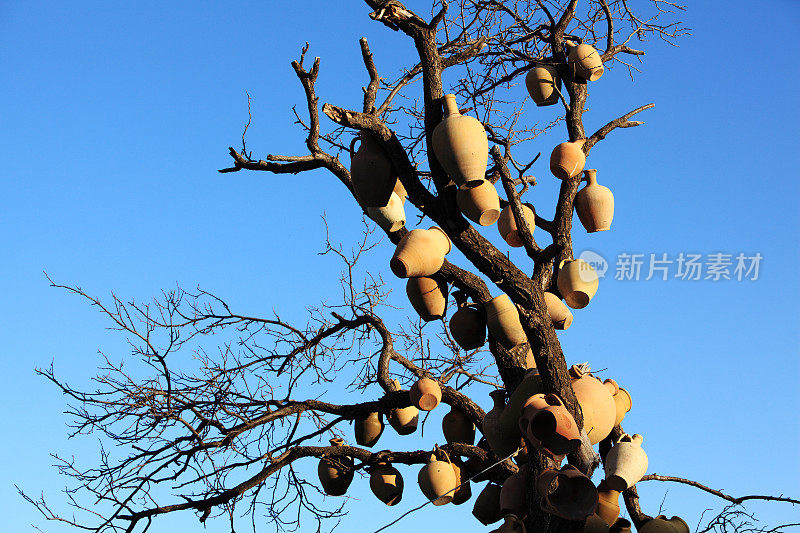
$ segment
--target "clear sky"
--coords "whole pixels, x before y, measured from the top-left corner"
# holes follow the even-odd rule
[[[281,177],[260,173],[217,174],[230,163],[226,147],[238,145],[247,114],[245,90],[253,96],[248,146],[257,155],[303,153],[303,135],[292,122],[291,105],[304,106],[302,91],[289,64],[306,40],[322,61],[318,90],[321,101],[357,107],[364,79],[357,39],[368,36],[381,73],[392,78],[399,66],[413,64],[411,42],[370,20],[361,2],[51,2],[0,2],[0,149],[5,201],[0,213],[0,286],[4,304],[0,309],[0,382],[7,436],[0,440],[0,515],[4,531],[23,531],[44,521],[15,494],[14,483],[35,494],[42,490],[58,504],[64,482],[50,466],[49,452],[73,454],[89,464],[96,456],[96,437],[67,440],[64,398],[33,371],[51,363],[71,383],[89,385],[101,348],[120,359],[128,352],[94,308],[49,286],[42,272],[100,296],[145,299],[177,284],[210,289],[246,314],[270,314],[272,309],[300,321],[305,307],[336,296],[339,263],[319,255],[325,232],[320,216],[325,211],[334,239],[349,244],[362,230],[361,215],[339,183],[326,173]],[[694,34],[674,48],[653,41],[633,83],[622,68],[613,68],[590,87],[588,131],[646,102],[657,106],[639,116],[646,126],[615,132],[592,152],[590,164],[616,197],[616,214],[612,231],[589,235],[575,230],[575,250],[593,250],[609,260],[609,270],[594,301],[561,337],[569,364],[589,360],[632,392],[634,403],[624,427],[644,435],[652,473],[683,475],[737,495],[762,493],[800,496],[798,329],[800,288],[798,234],[797,110],[800,4],[793,0],[771,0],[762,2],[693,2],[683,18]],[[680,280],[673,262],[668,280],[645,279],[650,253],[673,260],[680,254],[762,255],[758,280]],[[415,483],[417,467],[403,468],[407,493],[399,506],[387,509],[370,495],[366,480],[355,480],[350,514],[339,531],[371,531],[424,500]],[[694,526],[705,508],[720,508],[722,501],[678,486],[649,481],[639,486],[645,512],[679,514]],[[432,529],[488,532],[470,516],[471,504],[426,509],[415,515]],[[392,246],[385,240],[364,267],[385,274],[396,305],[407,308],[402,282],[387,271]],[[555,202],[555,180],[542,163],[532,169],[541,182],[528,198],[548,217]],[[382,445],[424,449],[439,440],[439,410],[432,413],[424,439],[404,441],[387,432]],[[800,509],[778,504],[751,506],[769,523],[800,522]],[[614,280],[619,255],[645,254],[641,280]],[[197,527],[192,514],[153,523],[155,533]],[[545,155],[564,133],[536,141]],[[491,407],[486,388],[475,390],[484,409]],[[423,527],[409,518],[389,531]],[[495,228],[480,230],[500,246]],[[225,523],[213,523],[206,530],[224,531]],[[548,119],[555,108],[538,110]]]

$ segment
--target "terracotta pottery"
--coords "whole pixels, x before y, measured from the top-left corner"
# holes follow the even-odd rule
[[[599,500],[597,505],[596,514],[604,520],[606,524],[610,526],[614,524],[619,516],[620,512],[619,499],[620,491],[611,490],[603,480],[598,486],[598,496]]]
[[[549,317],[555,329],[562,330],[568,330],[573,320],[573,316],[571,312],[558,296],[550,292],[544,292],[544,298]]]
[[[451,463],[456,479],[456,485],[457,487],[453,493],[452,492],[453,498],[452,503],[455,505],[460,505],[468,501],[471,499],[472,493],[468,475],[467,474],[466,466],[459,458],[454,458]]]
[[[463,214],[470,220],[482,226],[488,226],[493,224],[497,220],[500,215],[500,206],[499,197],[494,184],[484,179],[480,181],[478,185],[469,186],[469,185],[459,187],[456,196],[457,205]]]
[[[600,78],[604,72],[604,67],[600,55],[596,49],[587,44],[581,44],[577,45],[567,42],[567,47],[569,48],[568,57],[568,62],[573,69],[574,74],[588,81],[594,81]]]
[[[515,436],[517,440],[522,437],[518,422],[520,418],[523,407],[532,396],[545,392],[539,372],[534,368],[527,371],[523,379],[511,395],[507,404],[500,417],[500,430],[506,435],[508,440],[514,443],[513,439]]]
[[[444,231],[434,226],[427,230],[417,229],[409,231],[399,242],[390,263],[391,270],[398,277],[403,278],[425,276],[431,276],[439,270],[444,262],[444,256],[451,250],[451,243]]]
[[[404,204],[406,200],[408,195],[406,190],[399,178],[398,178],[394,186],[393,191],[396,195],[397,194],[403,204]]]
[[[542,63],[536,63],[534,67],[526,75],[525,81],[528,92],[534,102],[538,106],[547,106],[555,104],[559,101],[559,92],[561,85],[561,81],[554,66]]]
[[[503,484],[500,495],[500,508],[504,514],[515,514],[519,516],[525,516],[527,513],[527,497],[526,499],[527,486],[528,466],[525,465],[517,472],[508,477]]]
[[[474,350],[484,345],[486,341],[486,318],[484,312],[475,305],[465,305],[460,307],[452,316],[449,323],[450,334],[463,350]]]
[[[689,531],[688,527],[683,520],[678,517],[673,517],[673,520],[668,520],[665,515],[658,515],[658,516],[647,521],[638,529],[639,533],[675,533]],[[675,528],[677,524],[681,528],[679,529]],[[677,518],[679,521],[672,521]],[[683,526],[687,528],[684,530]]]
[[[497,226],[500,234],[510,247],[522,247],[523,243],[519,233],[517,224],[510,205],[504,208],[497,220]],[[532,234],[535,229],[535,213],[530,204],[521,204],[523,213]]]
[[[626,414],[632,409],[632,399],[628,391],[622,387],[618,387],[618,393],[614,395],[615,406],[616,410],[615,422],[615,426],[620,425]]]
[[[526,533],[526,529],[524,523],[520,518],[513,514],[509,514],[504,517],[504,522],[499,528],[495,529],[492,533]]]
[[[363,417],[355,418],[355,436],[357,444],[364,446],[371,447],[376,444],[384,429],[384,424],[382,419],[382,415],[378,412],[372,412]]]
[[[608,436],[615,425],[616,413],[616,406],[613,395],[619,388],[613,380],[608,380],[604,383],[589,373],[582,371],[578,365],[574,365],[569,369],[569,374],[572,380],[572,386],[583,414],[583,427],[592,444],[596,444]]]
[[[622,491],[632,486],[640,480],[646,472],[648,464],[648,458],[641,446],[644,438],[636,433],[632,436],[624,433],[617,441],[607,454],[604,463],[604,468],[606,475],[606,483],[608,487],[614,490]]]
[[[397,176],[392,167],[390,159],[380,144],[379,140],[373,134],[366,131],[361,131],[360,136],[361,143],[358,151],[351,155],[351,166],[350,170],[352,184],[357,200],[362,207],[384,207],[389,203],[391,194],[397,181]]]
[[[590,479],[574,466],[567,464],[559,470],[545,468],[537,479],[537,492],[544,497],[541,503],[542,510],[568,520],[582,520],[594,513],[598,500],[597,489]]]
[[[587,518],[581,531],[581,533],[609,533],[609,525],[597,514],[592,514]]]
[[[596,272],[590,264],[580,259],[569,261],[562,261],[559,267],[557,278],[557,286],[567,305],[575,309],[580,309],[585,308],[596,293],[599,285],[599,278]]]
[[[435,155],[439,162],[452,180],[459,185],[479,185],[485,176],[488,159],[488,139],[484,127],[477,119],[460,114],[455,95],[449,94],[443,97],[443,102],[445,113],[443,120],[435,127],[432,137],[432,143]]]
[[[391,410],[388,416],[389,423],[399,435],[408,435],[416,431],[419,415],[419,410],[414,405],[402,408],[395,408]],[[400,390],[400,386],[398,380],[391,380],[394,386],[394,390]]]
[[[586,161],[586,157],[582,149],[587,139],[581,139],[571,142],[565,142],[558,145],[552,150],[550,161],[550,169],[554,176],[562,180],[566,180],[580,174],[583,170]]]
[[[523,408],[519,421],[520,430],[524,432],[529,442],[544,454],[560,462],[568,454],[578,449],[581,443],[580,432],[574,419],[558,396],[554,394],[536,394],[529,399]]]
[[[418,483],[423,493],[434,505],[439,506],[449,504],[453,499],[453,492],[457,485],[456,480],[455,473],[450,462],[442,461],[437,460],[436,455],[431,454],[429,461],[419,472],[418,477]]]
[[[423,377],[412,386],[409,392],[411,399],[413,405],[422,410],[427,411],[431,411],[440,403],[442,394],[440,386],[436,381],[426,377]]]
[[[588,233],[609,230],[613,220],[614,208],[614,197],[610,189],[597,183],[595,169],[584,170],[584,176],[587,181],[587,185],[577,192],[574,201],[574,207],[583,226]]]
[[[490,482],[484,488],[479,494],[474,505],[472,513],[483,525],[487,526],[500,520],[504,517],[500,508],[500,498],[501,486]]]
[[[366,210],[369,217],[379,225],[383,229],[388,232],[395,232],[405,226],[406,218],[402,199],[396,193],[392,192],[388,204],[383,207],[367,207]]]
[[[398,470],[386,462],[380,462],[370,470],[370,479],[369,483],[372,491],[379,500],[389,506],[395,505],[401,501],[404,487],[403,478]]]
[[[475,437],[476,428],[473,422],[460,410],[451,405],[451,410],[442,418],[442,430],[447,443],[451,443],[458,442],[473,445]]]
[[[486,311],[487,325],[489,331],[495,339],[508,349],[510,349],[520,344],[528,342],[527,337],[521,325],[517,308],[505,293],[484,303],[484,307]]]
[[[623,518],[618,518],[616,522],[611,525],[609,529],[610,533],[631,533],[631,529],[632,525],[627,519]]]
[[[324,455],[320,460],[318,464],[318,477],[325,493],[332,496],[341,496],[345,494],[354,477],[354,462],[351,457],[342,455]],[[339,438],[330,439],[330,444],[335,447],[344,445],[344,441]]]
[[[505,406],[504,402],[505,396],[505,392],[502,388],[489,393],[494,403],[493,408],[484,416],[481,426],[481,430],[493,452],[500,458],[506,457],[517,449],[520,439],[520,434],[516,432],[512,434],[503,430],[501,419]]]
[[[448,292],[447,283],[441,277],[426,277],[412,277],[407,279],[406,290],[407,296],[414,309],[424,321],[438,320],[443,318],[446,310]]]

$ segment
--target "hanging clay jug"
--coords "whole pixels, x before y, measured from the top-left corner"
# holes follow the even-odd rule
[[[553,175],[559,179],[566,180],[580,174],[583,170],[586,161],[586,157],[582,149],[587,139],[580,139],[573,142],[565,142],[558,145],[552,150],[550,161],[550,168]]]
[[[616,406],[613,396],[618,391],[618,387],[612,379],[602,382],[589,373],[583,371],[578,365],[574,365],[569,369],[569,374],[572,380],[572,386],[583,414],[583,428],[592,444],[596,444],[608,436],[613,428],[616,417]]]
[[[510,205],[504,208],[497,221],[498,230],[500,234],[510,247],[522,247],[523,243]],[[523,214],[531,232],[535,230],[535,213],[530,204],[521,204]]]
[[[632,409],[632,399],[628,391],[622,387],[618,387],[618,393],[614,395],[615,407],[616,412],[615,421],[615,426],[620,425],[626,414]]]
[[[609,525],[597,514],[592,514],[587,518],[582,530],[581,529],[581,533],[609,533]]]
[[[495,187],[491,182],[484,179],[477,185],[471,186],[467,185],[459,187],[456,196],[457,205],[463,214],[470,220],[482,226],[488,226],[497,221],[500,214],[500,203],[498,194]]]
[[[485,344],[486,340],[486,318],[484,312],[475,305],[463,305],[454,313],[449,322],[450,334],[462,349],[470,351],[479,348]]]
[[[627,519],[623,518],[618,518],[615,523],[610,526],[609,531],[611,533],[631,533],[631,529],[632,525]]]
[[[501,418],[504,411],[505,403],[505,392],[502,388],[489,392],[494,403],[493,407],[484,417],[481,424],[481,430],[493,452],[500,458],[504,458],[517,449],[520,438],[519,433],[514,434],[510,434],[502,429]]]
[[[411,388],[409,392],[412,404],[419,409],[426,411],[431,411],[441,402],[442,392],[438,382],[424,376],[416,382]]]
[[[524,523],[520,518],[513,514],[509,514],[504,517],[504,522],[499,528],[495,529],[492,533],[526,533],[526,529]]]
[[[575,521],[582,520],[594,513],[598,500],[597,489],[590,479],[574,466],[567,464],[559,470],[545,468],[537,479],[537,492],[544,497],[541,503],[542,510],[565,519]]]
[[[562,330],[568,330],[573,320],[573,316],[571,312],[558,296],[550,292],[544,292],[544,298],[549,317],[555,329]]]
[[[393,191],[396,195],[397,194],[402,203],[404,204],[408,195],[406,190],[399,178],[398,178],[394,186]]]
[[[450,178],[458,185],[479,185],[485,176],[488,159],[488,139],[484,127],[477,119],[460,114],[455,95],[450,94],[443,96],[444,112],[444,119],[433,129],[432,142],[435,156]]]
[[[437,460],[436,455],[431,453],[429,461],[419,472],[418,477],[418,483],[423,493],[434,505],[439,506],[449,504],[453,499],[453,492],[457,485],[456,480],[455,473],[450,462]]]
[[[689,525],[681,518],[677,516],[674,516],[668,520],[673,526],[675,529],[676,533],[690,533],[691,531]]]
[[[384,429],[384,424],[382,419],[382,415],[378,412],[372,412],[363,417],[355,418],[355,434],[356,442],[360,445],[370,447],[376,444]]]
[[[362,207],[384,207],[389,203],[391,194],[397,181],[397,177],[392,168],[391,161],[374,134],[362,130],[360,134],[361,143],[358,151],[351,155],[351,167],[350,171],[352,184],[357,200]]]
[[[502,294],[484,303],[484,307],[486,311],[487,325],[489,331],[495,339],[508,349],[510,349],[520,344],[528,342],[527,337],[521,325],[517,308],[506,294]]]
[[[525,81],[528,92],[534,102],[538,106],[547,106],[555,104],[559,101],[559,93],[561,85],[561,81],[554,66],[543,63],[536,63],[534,67],[526,75]]]
[[[574,207],[583,226],[588,233],[609,230],[613,219],[614,209],[614,197],[610,189],[597,183],[595,169],[584,170],[584,176],[588,184],[578,191],[574,200]]]
[[[395,232],[405,226],[406,218],[402,199],[396,193],[392,192],[388,204],[383,207],[366,207],[368,216],[374,221],[383,229],[388,232]]]
[[[619,499],[620,491],[616,491],[609,488],[603,479],[598,486],[598,503],[596,512],[609,526],[614,524],[619,516],[620,512]]]
[[[504,517],[500,508],[500,498],[501,486],[490,482],[484,488],[479,494],[474,505],[472,513],[483,525],[487,526],[500,520]]]
[[[642,526],[638,528],[638,533],[677,533],[675,525],[667,519],[665,515],[658,515],[658,516],[647,521]]]
[[[525,516],[527,513],[527,487],[528,465],[523,465],[518,472],[513,474],[506,479],[502,486],[500,497],[500,505],[501,509],[504,514],[515,514],[519,516]]]
[[[574,45],[573,43],[567,42],[568,51],[568,62],[573,69],[574,74],[588,81],[594,81],[600,78],[604,72],[604,67],[600,55],[596,49],[587,44]]]
[[[522,437],[522,433],[519,428],[519,420],[524,406],[531,397],[544,392],[544,387],[538,371],[534,368],[527,371],[523,379],[513,392],[510,397],[508,402],[500,417],[500,430],[513,445],[516,441],[512,437],[518,439]]]
[[[395,505],[401,501],[404,487],[403,479],[399,471],[387,462],[380,462],[370,470],[370,487],[374,495],[381,501],[389,506]]]
[[[444,231],[435,226],[427,230],[417,229],[409,231],[399,242],[390,263],[391,270],[398,277],[403,278],[425,276],[433,276],[443,265],[445,255],[451,250],[451,243]]]
[[[467,474],[466,466],[459,458],[453,458],[451,463],[456,479],[456,490],[452,493],[453,497],[452,503],[455,505],[460,505],[468,501],[472,495],[469,477]]]
[[[565,301],[571,308],[578,309],[585,308],[596,293],[599,285],[599,278],[593,267],[588,263],[580,259],[570,261],[566,260],[560,263],[557,278],[557,283],[558,289]]]
[[[418,408],[412,405],[404,408],[395,408],[391,410],[388,416],[389,423],[399,435],[408,435],[412,433],[417,429],[419,414]],[[395,379],[391,380],[393,386],[393,390],[400,390],[399,382]]]
[[[536,394],[529,399],[523,408],[519,421],[519,428],[526,436],[531,444],[544,454],[559,462],[568,454],[578,449],[581,444],[580,432],[574,419],[558,396],[554,394]]]
[[[407,296],[414,309],[424,321],[438,320],[443,318],[446,310],[448,290],[446,282],[442,278],[438,277],[414,277],[408,278],[406,289]]]
[[[451,406],[451,410],[442,418],[442,430],[447,443],[451,443],[458,442],[470,445],[474,443],[476,427],[472,421],[460,410],[454,406]]]
[[[641,446],[644,438],[636,433],[632,436],[624,433],[617,441],[607,454],[604,463],[604,468],[606,475],[606,483],[608,487],[614,490],[622,491],[632,486],[640,480],[646,472],[648,464],[648,458]]]
[[[351,457],[342,455],[324,455],[320,460],[318,464],[318,477],[325,493],[332,496],[341,496],[345,494],[354,476],[354,462]],[[344,441],[339,438],[330,439],[331,446],[336,447],[344,445]]]

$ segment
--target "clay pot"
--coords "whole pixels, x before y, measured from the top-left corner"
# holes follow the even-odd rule
[[[584,170],[584,176],[587,181],[587,185],[577,192],[574,201],[574,207],[582,224],[588,233],[609,230],[613,219],[614,209],[614,198],[610,189],[597,183],[595,169]]]
[[[459,185],[479,185],[485,176],[488,159],[488,139],[483,125],[476,118],[461,115],[458,108],[455,95],[450,94],[443,96],[443,103],[445,112],[443,120],[435,127],[432,137],[432,143],[435,155],[439,162],[452,180]]]
[[[352,458],[348,456],[338,455],[333,456],[323,456],[318,463],[318,477],[325,493],[332,496],[341,496],[345,494],[354,477],[354,462]],[[344,445],[344,441],[339,438],[330,439],[330,444],[335,447]]]
[[[594,81],[600,78],[604,72],[604,67],[600,55],[596,49],[587,44],[581,44],[577,45],[567,42],[567,47],[569,48],[568,57],[568,63],[573,69],[575,75],[588,81]]]
[[[390,263],[391,270],[398,277],[403,278],[425,276],[431,276],[439,270],[444,262],[444,256],[451,250],[451,243],[444,231],[434,226],[427,230],[417,229],[409,231],[399,242]]]
[[[391,410],[388,416],[389,423],[399,435],[408,435],[412,433],[416,430],[418,422],[419,414],[418,408],[412,405],[404,408],[395,408]],[[392,380],[394,390],[400,390],[399,382],[396,380]]]
[[[484,488],[479,494],[474,505],[472,513],[483,525],[487,526],[500,520],[504,517],[500,508],[500,498],[501,486],[490,482]]]
[[[528,466],[525,465],[517,472],[508,477],[503,484],[500,495],[500,508],[504,514],[513,514],[524,517],[527,513],[527,503],[526,499],[527,486]]]
[[[487,326],[489,331],[495,339],[508,349],[510,349],[520,344],[529,342],[521,325],[517,308],[506,294],[502,294],[484,303],[484,307],[486,311]]]
[[[453,315],[450,320],[449,325],[451,335],[463,350],[473,350],[479,348],[485,344],[486,340],[486,318],[484,312],[474,306],[469,306],[465,305],[460,307]]]
[[[473,422],[461,411],[452,405],[451,410],[442,418],[442,430],[447,443],[451,443],[458,442],[473,445],[475,437],[476,428]]]
[[[559,297],[552,293],[548,292],[544,292],[544,298],[548,313],[548,314],[555,329],[562,330],[568,330],[573,320],[573,315]]]
[[[494,403],[493,407],[484,417],[481,424],[481,430],[487,441],[490,447],[499,458],[505,458],[517,449],[520,438],[519,432],[512,434],[503,430],[501,420],[504,410],[505,391],[502,388],[489,393]]]
[[[581,531],[581,533],[609,533],[609,526],[601,517],[596,514],[592,514],[587,518]]]
[[[424,321],[429,321],[443,319],[446,310],[448,291],[447,284],[441,277],[412,277],[407,280],[406,289],[407,296],[414,309]]]
[[[665,515],[660,515],[646,522],[638,529],[639,533],[689,533],[690,530],[687,523],[679,517],[676,516],[668,520]]]
[[[558,289],[565,301],[571,308],[580,309],[585,308],[596,293],[599,285],[599,278],[596,272],[590,264],[580,259],[569,261],[562,261],[559,267],[557,278],[557,283]]]
[[[460,186],[456,194],[456,198],[457,204],[462,213],[470,220],[482,226],[488,226],[494,223],[500,215],[500,206],[499,197],[494,184],[484,179],[478,185],[468,186]]]
[[[616,413],[616,405],[612,395],[618,391],[618,387],[613,380],[608,380],[604,383],[589,373],[584,373],[577,365],[573,365],[569,371],[572,382],[572,386],[583,414],[583,428],[592,444],[596,444],[608,436],[615,425]]]
[[[397,194],[403,204],[404,204],[406,200],[408,195],[406,190],[399,178],[398,178],[394,186],[393,191],[396,195]]]
[[[531,397],[544,392],[541,378],[536,369],[532,369],[527,371],[523,379],[511,395],[507,404],[500,417],[500,431],[507,436],[507,440],[513,445],[523,436],[518,423],[524,406]]]
[[[609,531],[611,533],[631,533],[631,529],[632,525],[627,519],[623,518],[618,518],[615,523],[610,526]]]
[[[454,458],[451,463],[456,479],[456,485],[457,487],[452,494],[453,496],[452,503],[455,505],[460,505],[468,501],[472,495],[469,477],[467,474],[466,466],[460,459]]]
[[[497,224],[498,230],[500,234],[510,247],[522,247],[523,243],[519,233],[517,225],[510,205],[505,207],[498,217]],[[535,213],[530,204],[521,204],[523,213],[532,234],[535,229]]]
[[[614,395],[615,407],[616,412],[615,421],[615,426],[620,425],[626,414],[632,409],[632,399],[628,391],[622,387],[618,387],[618,393]]]
[[[586,157],[582,149],[587,139],[580,139],[573,142],[565,142],[558,145],[552,150],[550,161],[550,169],[554,176],[560,179],[565,180],[578,175],[582,172],[586,161]]]
[[[367,207],[366,210],[369,217],[378,224],[378,226],[388,232],[395,232],[405,226],[406,218],[402,199],[396,193],[392,192],[388,204],[383,207]]]
[[[598,503],[596,512],[609,526],[614,524],[619,516],[620,512],[619,499],[620,491],[611,490],[603,480],[598,486]]]
[[[371,490],[379,500],[389,506],[395,505],[401,501],[404,487],[403,479],[399,471],[388,463],[381,462],[371,469],[369,482]]]
[[[536,394],[529,399],[523,408],[519,421],[520,430],[524,432],[529,442],[544,454],[560,462],[566,455],[578,449],[581,443],[580,432],[574,419],[558,396],[554,394]]]
[[[674,526],[676,533],[690,533],[690,528],[688,524],[681,518],[677,516],[674,516],[668,520]]]
[[[534,67],[528,71],[525,80],[526,86],[529,94],[537,106],[547,106],[555,104],[559,101],[559,92],[561,85],[561,81],[554,66],[542,63],[536,63]]]
[[[622,491],[632,486],[640,480],[646,472],[648,464],[648,458],[641,446],[644,438],[636,433],[632,436],[624,433],[617,441],[607,454],[604,463],[604,468],[606,475],[606,484],[610,489]]]
[[[504,522],[499,528],[495,529],[492,533],[526,533],[526,529],[523,521],[514,514],[509,514],[504,517]]]
[[[419,409],[426,411],[431,411],[440,403],[442,394],[439,384],[435,381],[427,377],[423,377],[412,386],[409,392],[412,404]]]
[[[376,444],[384,429],[384,424],[382,419],[382,415],[378,412],[372,412],[364,417],[355,419],[355,436],[357,444],[364,446],[371,447]]]
[[[389,203],[391,194],[397,181],[397,177],[392,167],[390,159],[380,144],[379,140],[373,134],[366,131],[361,131],[360,136],[361,143],[358,151],[351,155],[351,166],[350,170],[352,184],[357,200],[362,207],[384,207]]]
[[[565,465],[560,470],[544,469],[537,479],[537,492],[544,497],[541,504],[542,509],[551,514],[573,521],[582,520],[594,513],[598,500],[597,489],[590,479],[572,465]]]
[[[453,499],[453,492],[457,485],[456,480],[455,473],[450,462],[439,461],[434,454],[431,454],[429,461],[419,472],[418,477],[418,483],[423,493],[434,505],[439,506],[449,504]]]

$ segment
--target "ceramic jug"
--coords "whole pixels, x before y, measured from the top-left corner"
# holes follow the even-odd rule
[[[432,139],[434,154],[451,179],[458,185],[478,185],[485,177],[488,160],[488,139],[484,127],[477,119],[460,114],[455,95],[450,94],[443,96],[444,118],[434,129]]]
[[[462,305],[452,316],[449,323],[449,327],[451,335],[461,348],[468,351],[474,350],[484,345],[486,341],[486,319],[485,314],[482,309],[478,309],[476,305]]]
[[[408,435],[412,433],[416,430],[418,424],[419,412],[416,406],[411,406],[400,408],[395,408],[391,410],[388,416],[389,423],[399,435]],[[399,382],[396,380],[392,380],[393,390],[400,390]]]
[[[407,296],[414,309],[421,318],[425,321],[431,321],[443,318],[446,310],[447,304],[448,289],[447,284],[444,279],[438,276],[430,277],[421,276],[408,278],[406,289]]]
[[[573,316],[571,312],[558,296],[550,292],[544,292],[544,298],[550,320],[554,328],[560,330],[568,330],[573,320]]]
[[[609,435],[615,424],[616,414],[616,406],[613,396],[618,391],[618,387],[612,379],[602,382],[590,373],[584,371],[577,365],[573,365],[569,371],[573,389],[583,414],[583,427],[592,444],[598,443]]]
[[[550,168],[553,175],[559,179],[566,180],[580,174],[583,170],[586,161],[586,157],[582,149],[587,139],[580,139],[572,142],[565,142],[558,145],[553,149],[550,159]]]
[[[526,529],[524,523],[520,518],[513,514],[509,514],[504,517],[504,522],[499,528],[495,529],[492,533],[526,533]]]
[[[501,417],[505,408],[505,392],[502,388],[489,392],[494,403],[493,408],[484,416],[481,426],[481,430],[487,441],[490,447],[499,458],[506,457],[516,450],[519,444],[520,438],[520,434],[516,432],[512,434],[503,430],[501,421]]]
[[[649,520],[642,525],[642,527],[638,528],[639,533],[677,533],[675,523],[668,520],[665,515],[658,515],[658,516]],[[684,522],[680,519],[681,522]]]
[[[439,461],[435,454],[431,454],[428,463],[419,471],[418,478],[418,483],[423,493],[434,505],[438,506],[445,505],[452,502],[454,489],[457,487],[455,473],[449,461]]]
[[[497,219],[497,226],[500,234],[510,247],[522,247],[523,243],[510,205],[504,208]],[[523,214],[531,232],[535,231],[535,213],[530,204],[521,204]]]
[[[369,217],[374,221],[384,230],[391,233],[397,231],[405,226],[406,218],[402,199],[394,192],[392,191],[388,204],[382,207],[367,207],[366,210]]]
[[[501,213],[499,197],[494,184],[484,179],[477,185],[470,186],[468,185],[460,186],[456,194],[456,198],[457,204],[462,213],[470,220],[482,226],[488,226],[496,222]]]
[[[533,396],[544,392],[544,387],[538,371],[534,368],[527,371],[523,379],[510,396],[507,404],[500,417],[500,429],[504,434],[509,436],[509,441],[512,437],[521,438],[522,434],[519,428],[519,421],[523,408],[528,400]]]
[[[394,186],[393,191],[396,195],[397,194],[403,204],[404,204],[406,200],[408,195],[406,190],[399,178],[398,178]]]
[[[452,503],[455,505],[460,505],[470,500],[472,495],[469,477],[467,474],[466,466],[459,458],[452,458],[451,463],[456,479],[456,490],[452,493],[453,497]]]
[[[354,462],[351,457],[342,455],[323,455],[318,464],[318,477],[325,493],[332,496],[341,496],[345,494],[354,477]],[[339,438],[330,439],[331,446],[336,447],[344,445],[344,441]]]
[[[401,501],[404,487],[403,479],[399,471],[387,462],[380,462],[370,470],[370,487],[374,495],[381,501],[389,506],[395,505]]]
[[[610,533],[631,533],[631,529],[632,525],[627,519],[623,518],[618,518],[615,523],[611,525],[609,529]]]
[[[442,418],[442,430],[447,443],[452,443],[456,442],[473,445],[475,437],[476,427],[466,414],[454,406],[451,406],[451,410]]]
[[[361,131],[360,138],[361,143],[357,152],[351,154],[351,166],[350,171],[352,184],[357,200],[362,207],[384,207],[389,203],[391,194],[397,181],[397,177],[392,167],[390,159],[383,149],[377,137],[366,131]]]
[[[628,391],[622,387],[618,387],[618,393],[614,395],[615,406],[616,410],[615,422],[615,426],[620,425],[626,414],[632,409],[632,399]]]
[[[557,279],[557,285],[558,289],[565,301],[571,308],[578,309],[585,308],[596,293],[599,285],[599,278],[596,272],[590,264],[580,259],[570,261],[566,260],[561,262],[558,272]]]
[[[648,458],[641,446],[644,438],[636,433],[632,436],[624,433],[617,441],[607,454],[604,463],[604,468],[606,476],[606,483],[608,487],[614,490],[622,491],[634,485],[645,475],[648,464]]]
[[[472,513],[483,525],[487,526],[502,519],[503,516],[500,507],[500,498],[501,486],[490,481],[479,494],[475,502]]]
[[[427,377],[423,377],[416,382],[411,388],[409,392],[412,404],[419,409],[426,411],[431,411],[440,403],[442,395],[441,389],[438,382]]]
[[[620,491],[616,491],[609,488],[603,479],[598,486],[598,505],[595,513],[601,518],[610,526],[614,524],[618,518],[620,513],[620,508],[619,501]]]
[[[567,42],[568,52],[568,62],[573,69],[574,74],[587,81],[595,81],[603,75],[604,71],[604,67],[600,55],[596,49],[587,44],[574,45],[573,43]]]
[[[559,93],[561,86],[561,81],[554,66],[543,63],[536,63],[534,67],[528,71],[525,80],[527,90],[532,99],[537,106],[546,106],[556,104],[559,100]]]
[[[508,349],[512,348],[528,341],[527,337],[521,325],[517,308],[506,294],[502,294],[484,303],[484,307],[486,311],[487,325],[489,331],[495,339]]]
[[[613,220],[614,210],[614,197],[610,189],[597,183],[596,169],[584,170],[584,176],[588,184],[578,191],[574,200],[574,207],[583,226],[588,233],[609,230]]]
[[[356,442],[360,445],[370,447],[374,446],[380,437],[384,429],[384,424],[382,419],[382,415],[378,412],[370,412],[366,416],[356,418],[354,427]]]
[[[515,514],[519,516],[523,516],[527,514],[527,500],[526,496],[527,490],[528,465],[524,465],[518,471],[507,478],[503,484],[500,495],[500,505],[501,509],[504,514]]]
[[[537,479],[537,491],[543,498],[541,505],[542,509],[549,513],[565,519],[575,521],[582,520],[594,513],[598,500],[597,489],[590,479],[574,466],[567,464],[559,470],[551,469],[544,469]]]
[[[580,432],[574,419],[558,396],[554,394],[536,394],[529,399],[523,408],[519,421],[520,430],[524,432],[529,442],[541,452],[559,462],[568,454],[578,449],[581,443]]]
[[[427,230],[417,229],[409,231],[399,242],[390,263],[391,270],[398,277],[403,278],[425,276],[433,276],[443,265],[445,255],[451,250],[451,243],[445,232],[438,227],[434,226]]]
[[[587,518],[581,531],[581,533],[609,533],[609,525],[597,514],[592,514]]]

